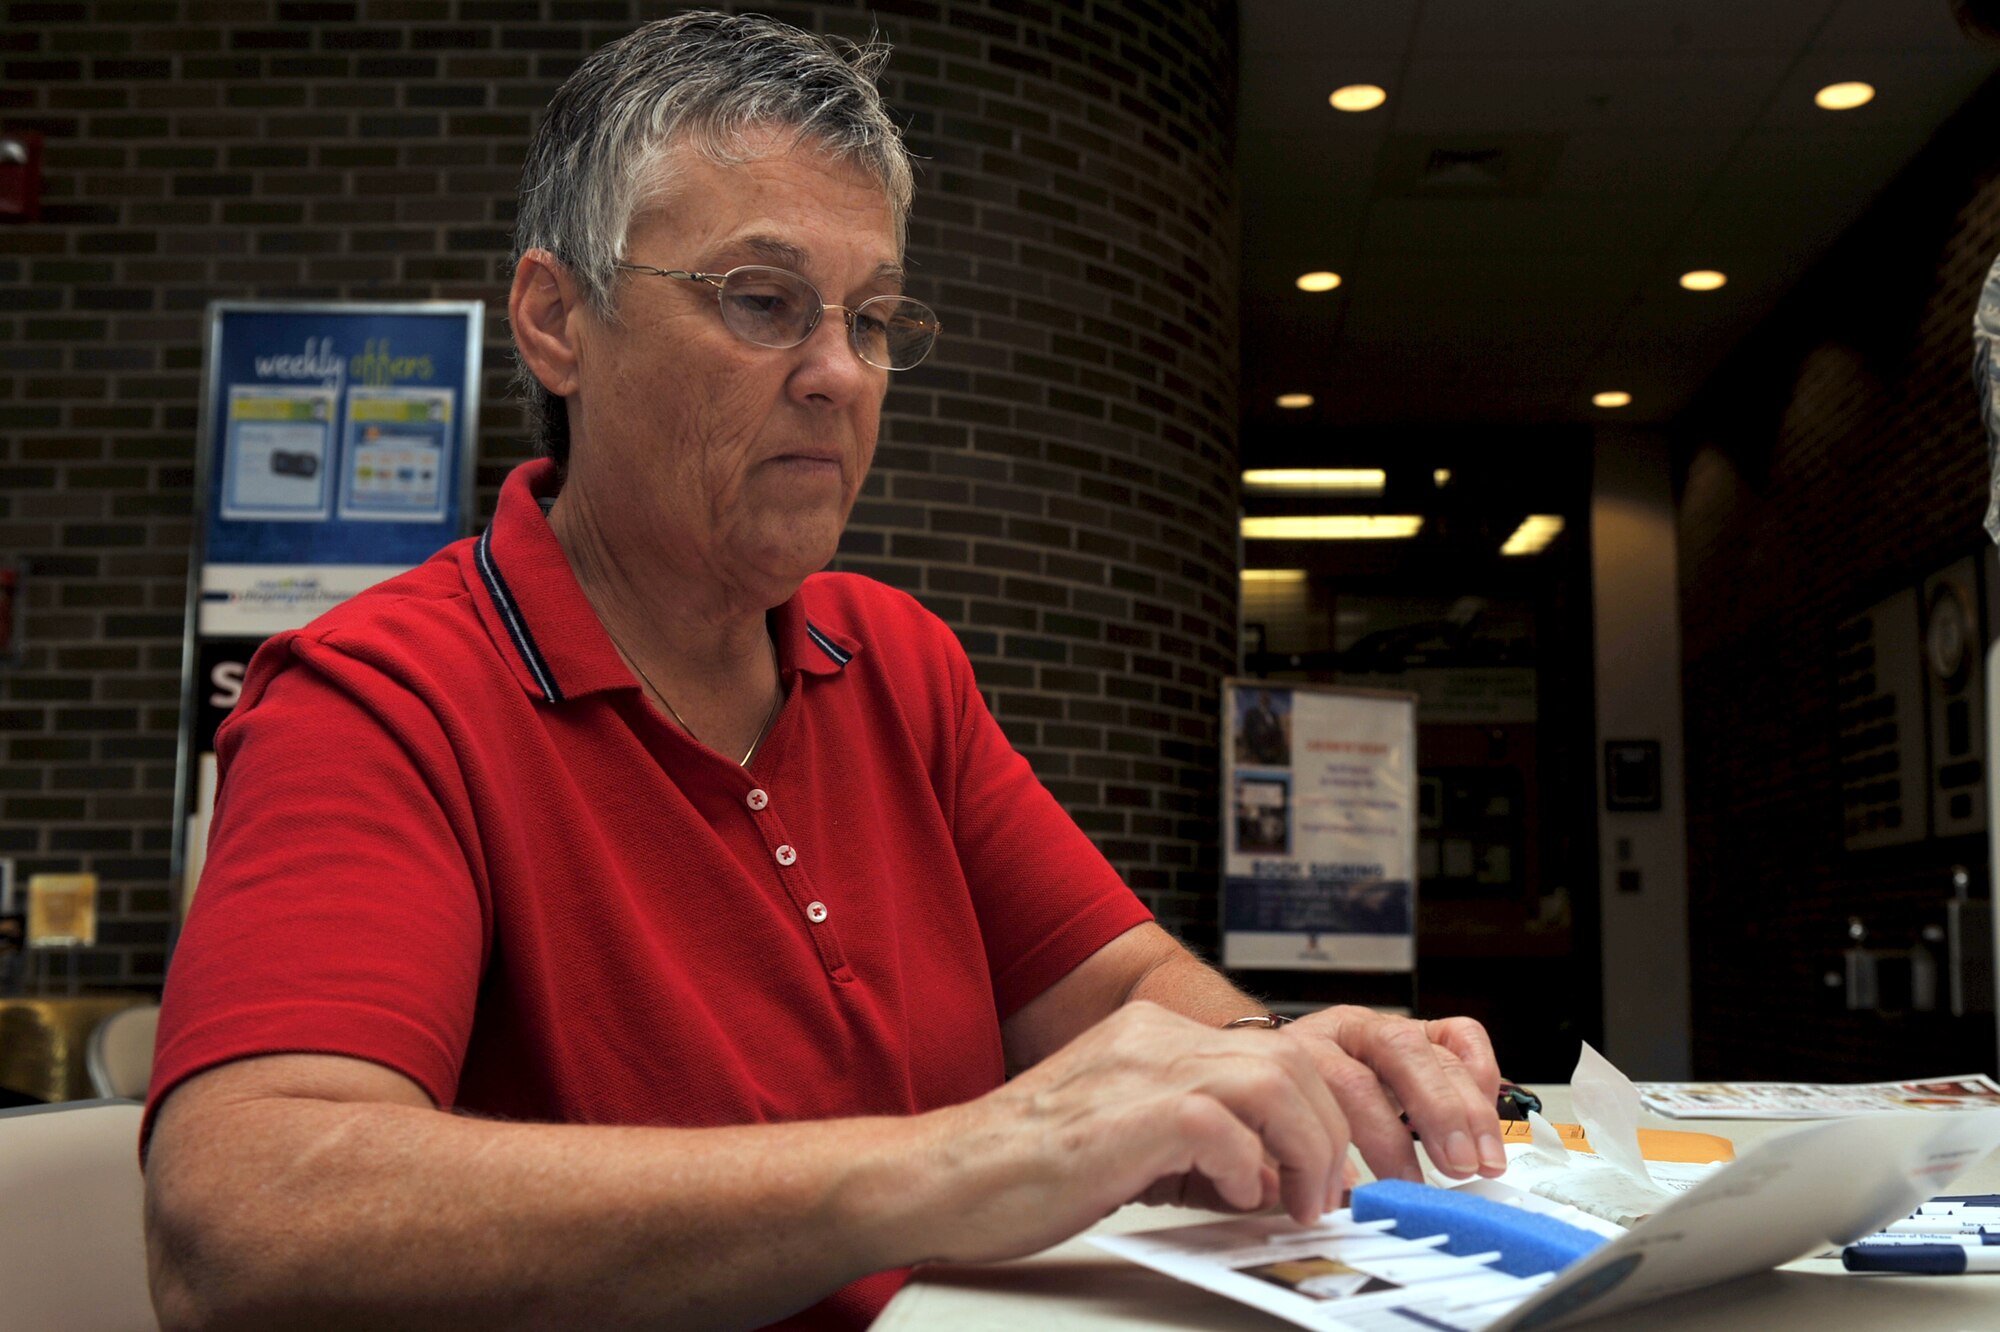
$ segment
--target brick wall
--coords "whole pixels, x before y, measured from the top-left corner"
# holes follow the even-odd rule
[[[150,985],[164,967],[182,630],[204,307],[213,299],[485,299],[489,304],[479,482],[482,507],[523,452],[517,409],[505,400],[504,262],[519,160],[534,114],[585,53],[668,6],[543,0],[363,0],[359,3],[272,3],[267,0],[102,0],[0,6],[0,126],[48,136],[43,222],[0,231],[0,553],[29,567],[26,662],[0,674],[0,852],[32,871],[94,869],[105,883],[103,947],[85,961],[94,982]],[[1216,692],[1235,654],[1236,227],[1228,129],[1234,122],[1234,6],[1154,6],[1143,0],[885,1],[755,7],[801,25],[860,36],[873,20],[898,48],[884,87],[924,162],[911,235],[912,292],[939,307],[949,331],[936,359],[891,392],[880,452],[838,563],[910,589],[959,630],[1002,724],[1066,805],[1172,927],[1213,939]]]
[[[1717,377],[1684,424],[1681,541],[1696,1068],[1698,1076],[1883,1078],[1993,1066],[1992,1019],[1850,1014],[1823,976],[1839,966],[1849,914],[1864,916],[1883,946],[1903,946],[1940,915],[1951,865],[1964,864],[1984,880],[1983,837],[1845,853],[1835,755],[1834,625],[1985,543],[1986,460],[1969,371],[1971,310],[1984,272],[2000,249],[2000,154],[1989,129],[2000,114],[2000,86],[1988,86],[1887,191],[1860,225]]]

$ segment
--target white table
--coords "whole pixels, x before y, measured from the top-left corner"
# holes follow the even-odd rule
[[[1293,1325],[1114,1257],[1078,1238],[1023,1260],[986,1266],[937,1266],[921,1269],[875,1322],[874,1332],[1126,1332],[1136,1329],[1201,1329],[1205,1332],[1278,1332]],[[1609,1316],[1585,1326],[1633,1332],[1787,1332],[1884,1332],[1962,1332],[2000,1328],[2000,1275],[1965,1277],[1849,1277],[1836,1261],[1804,1260],[1782,1269],[1673,1299],[1647,1309]],[[1644,1125],[1715,1133],[1733,1139],[1740,1153],[1764,1138],[1799,1126],[1793,1123],[1744,1121],[1670,1121],[1647,1115]],[[1214,1218],[1213,1214],[1169,1208],[1128,1207],[1099,1224],[1098,1231],[1144,1230]],[[1953,1193],[2000,1193],[2000,1154],[1994,1155],[1950,1187]],[[1568,1088],[1540,1088],[1551,1120],[1571,1122]]]

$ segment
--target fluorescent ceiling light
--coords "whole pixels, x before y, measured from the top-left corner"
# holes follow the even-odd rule
[[[1367,84],[1355,84],[1341,87],[1330,94],[1329,103],[1336,109],[1347,112],[1364,112],[1380,106],[1386,101],[1386,91],[1377,85]]]
[[[1267,493],[1334,493],[1373,496],[1382,495],[1386,482],[1386,472],[1381,469],[1254,469],[1243,472],[1242,480],[1245,489]]]
[[[1243,569],[1241,573],[1241,580],[1246,583],[1263,583],[1284,584],[1305,582],[1308,571],[1301,569]]]
[[[1502,547],[1500,554],[1511,556],[1540,553],[1564,528],[1564,519],[1556,515],[1532,515],[1525,519]]]
[[[1613,409],[1625,407],[1632,402],[1632,394],[1622,390],[1611,390],[1597,393],[1592,398],[1593,405],[1600,408]]]
[[[1303,274],[1296,279],[1296,286],[1302,291],[1318,293],[1333,290],[1341,285],[1342,279],[1340,275],[1330,271],[1320,270]]]
[[[1818,90],[1814,97],[1815,104],[1821,108],[1832,111],[1839,111],[1857,108],[1873,100],[1875,93],[1874,87],[1866,82],[1848,81],[1828,85]]]
[[[1694,270],[1682,274],[1678,282],[1685,290],[1703,292],[1717,290],[1726,284],[1727,278],[1725,274],[1716,270]]]
[[[1275,400],[1278,407],[1285,409],[1299,409],[1311,407],[1315,400],[1312,394],[1299,392],[1279,395]]]
[[[1415,536],[1424,525],[1424,517],[1414,515],[1315,515],[1311,516],[1247,517],[1241,521],[1241,534],[1246,539],[1351,540],[1401,539]]]

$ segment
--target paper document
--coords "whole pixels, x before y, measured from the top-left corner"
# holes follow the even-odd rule
[[[1951,1115],[1904,1112],[1853,1116],[1800,1127],[1717,1167],[1669,1166],[1638,1161],[1636,1143],[1605,1150],[1629,1121],[1614,1080],[1585,1058],[1574,1104],[1589,1107],[1596,1158],[1565,1152],[1552,1130],[1512,1149],[1506,1181],[1474,1181],[1460,1187],[1481,1196],[1551,1215],[1616,1238],[1549,1277],[1515,1278],[1483,1265],[1478,1255],[1459,1257],[1430,1250],[1444,1240],[1360,1226],[1345,1209],[1308,1228],[1270,1215],[1092,1239],[1094,1244],[1149,1267],[1321,1332],[1408,1332],[1413,1325],[1467,1332],[1512,1332],[1561,1326],[1762,1271],[1871,1233],[1944,1190],[1952,1179],[2000,1146],[2000,1108]],[[1647,1215],[1627,1231],[1544,1196],[1552,1179],[1557,1193],[1594,1203],[1596,1210]]]
[[[1645,1108],[1666,1117],[1684,1119],[1715,1118],[1757,1120],[1817,1119],[1899,1110],[1935,1112],[2000,1109],[2000,1084],[1980,1074],[1869,1084],[1821,1084],[1758,1082],[1696,1083],[1637,1083]]]
[[[1092,1242],[1125,1258],[1319,1332],[1410,1332],[1415,1326],[1477,1332],[1516,1306],[1548,1281],[1516,1278],[1482,1264],[1353,1220],[1346,1209],[1304,1229],[1288,1218],[1263,1216],[1157,1231],[1098,1237]]]

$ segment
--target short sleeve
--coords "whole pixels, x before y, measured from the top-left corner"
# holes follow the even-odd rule
[[[981,924],[1000,1017],[1007,1018],[1125,931],[1153,919],[1152,914],[1041,782],[992,717],[974,683],[971,667],[953,640],[948,656],[960,700],[953,836]]]
[[[380,1063],[413,1079],[441,1106],[452,1102],[471,1026],[488,939],[469,804],[444,732],[422,699],[375,668],[308,638],[288,636],[266,645],[250,670],[238,710],[219,735],[220,784],[203,875],[166,984],[146,1129],[161,1102],[185,1079],[233,1059],[280,1053],[332,1053]]]

